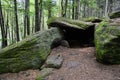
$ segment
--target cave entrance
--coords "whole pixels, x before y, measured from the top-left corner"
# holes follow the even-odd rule
[[[65,40],[67,40],[70,46],[70,48],[84,47],[91,47],[89,46],[93,47],[94,45],[94,26],[92,26],[90,27],[85,30],[72,28],[67,27],[66,29],[64,26],[63,33],[64,31]]]

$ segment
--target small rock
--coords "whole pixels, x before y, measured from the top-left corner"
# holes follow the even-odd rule
[[[53,56],[49,56],[47,59],[46,63],[46,67],[53,68],[60,68],[63,62],[63,59],[61,55],[51,55]]]
[[[35,79],[36,80],[46,80],[46,77],[50,75],[51,73],[52,75],[53,68],[45,68],[39,72],[41,73],[37,75]]]
[[[61,41],[61,46],[69,48],[70,47],[68,41],[64,40]]]
[[[29,72],[25,72],[25,76],[27,77],[31,75],[30,74]]]

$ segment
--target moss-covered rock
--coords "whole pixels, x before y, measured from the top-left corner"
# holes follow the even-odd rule
[[[96,26],[95,35],[95,39],[96,53],[96,57],[99,62],[110,64],[120,64],[120,43],[119,45],[120,41],[120,24],[114,24],[107,22],[104,21],[102,22]]]
[[[116,18],[120,18],[120,10],[116,10],[118,11],[115,11],[109,14],[109,17],[112,19]]]
[[[88,18],[83,18],[83,21],[87,22],[98,23],[103,21],[104,19],[99,18],[95,17],[90,17]]]
[[[59,17],[52,17],[54,18],[50,18],[47,22],[48,26],[53,27],[65,27],[70,28],[83,29],[84,30],[90,27],[91,26],[95,25],[94,24],[90,22],[85,22],[77,20],[65,19],[67,18]]]
[[[52,29],[39,32],[36,33],[15,44],[9,46],[5,48],[0,51],[0,73],[13,72],[18,72],[22,70],[30,69],[30,68],[34,69],[36,68],[40,68],[40,67],[43,63],[50,52],[51,50],[51,45],[53,41],[57,38],[62,38],[62,35],[59,29],[55,28],[52,28]]]

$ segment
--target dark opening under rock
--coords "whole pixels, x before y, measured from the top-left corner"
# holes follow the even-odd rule
[[[55,27],[56,27],[60,28],[63,32],[65,37],[64,36],[65,41],[66,39],[70,45],[70,47],[81,45],[87,44],[91,44],[94,45],[94,29],[95,25],[93,23],[89,22],[85,22],[76,20],[72,20],[64,18],[52,18],[48,20],[48,26]]]

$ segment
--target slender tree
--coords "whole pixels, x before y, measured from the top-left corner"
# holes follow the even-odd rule
[[[40,0],[39,5],[40,9],[39,14],[39,16],[40,20],[39,18],[40,22],[39,20],[40,26],[41,29],[42,20],[41,22],[42,18],[43,7],[42,3],[43,5],[43,0]]]
[[[30,10],[29,11],[30,7],[29,9],[30,4],[30,0],[25,0],[27,1],[26,4],[27,16],[27,35],[30,35],[30,18],[29,14]]]
[[[61,0],[61,10],[62,8],[61,13],[62,17],[66,17],[67,10],[68,4],[68,0]]]
[[[16,35],[17,41],[20,41],[19,33],[19,29],[18,20],[17,7],[17,2],[18,1],[14,0],[14,9],[15,21],[16,28],[15,32],[16,30]]]
[[[48,0],[48,19],[51,18],[52,14],[51,16],[52,10],[52,0]]]
[[[80,14],[80,0],[76,0],[76,6],[75,15],[75,19],[79,19],[79,14],[80,16],[79,12]]]
[[[65,0],[65,5],[63,17],[66,17],[67,10],[68,4],[68,0]]]
[[[29,34],[30,36],[30,18],[29,14],[30,10],[29,11],[30,1],[29,0],[25,0],[25,11],[24,24],[24,38],[26,35],[26,31],[28,36]]]
[[[39,1],[37,0],[35,0],[35,32],[40,31],[40,27],[39,24],[40,26],[39,21],[40,21],[39,16]]]
[[[72,0],[72,19],[75,19],[75,0]]]
[[[7,30],[5,30],[4,19],[2,9],[1,0],[0,1],[0,24],[2,37],[2,48],[6,47],[7,45]]]
[[[64,14],[64,0],[61,0],[61,15],[63,18]]]
[[[105,17],[108,18],[108,0],[106,0],[105,5]]]

